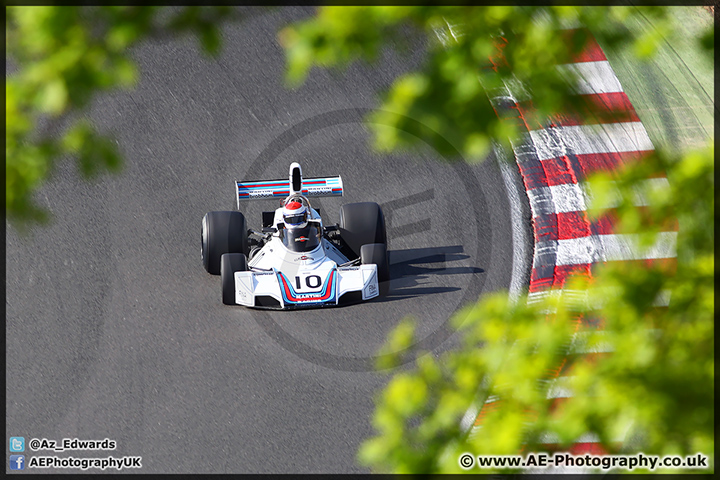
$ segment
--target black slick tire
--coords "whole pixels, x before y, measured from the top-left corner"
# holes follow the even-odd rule
[[[221,267],[220,263],[222,255],[226,253],[242,253],[248,255],[248,239],[246,221],[244,216],[241,212],[231,211],[214,211],[206,214],[202,220],[201,241],[201,253],[203,265],[208,273],[219,276]]]
[[[387,236],[384,216],[379,204],[372,202],[363,202],[342,205],[340,209],[339,224],[340,235],[345,244],[351,249],[356,256],[355,258],[359,257],[361,247],[366,244],[376,244],[381,243],[387,245]]]

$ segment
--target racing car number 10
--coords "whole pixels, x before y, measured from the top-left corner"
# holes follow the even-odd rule
[[[327,307],[348,305],[388,294],[390,277],[385,218],[379,205],[373,201],[344,204],[340,207],[338,224],[328,224],[312,206],[308,197],[343,196],[343,184],[340,176],[303,178],[300,164],[291,163],[287,179],[235,181],[238,210],[244,201],[268,198],[282,198],[280,207],[263,213],[261,231],[248,228],[244,214],[239,211],[212,211],[204,216],[201,226],[201,254],[203,266],[208,273],[221,276],[223,304],[260,308],[285,309]]]
[[[305,285],[310,289],[318,289],[322,284],[322,280],[320,276],[316,275],[308,275],[304,277],[305,279]],[[295,276],[295,282],[297,291],[302,289],[301,282],[301,276]]]

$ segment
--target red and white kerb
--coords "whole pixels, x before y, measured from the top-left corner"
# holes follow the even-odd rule
[[[581,80],[576,94],[592,114],[581,117],[559,113],[550,118],[538,118],[530,100],[517,101],[510,90],[502,92],[503,100],[512,99],[514,105],[501,107],[500,97],[490,98],[500,117],[517,125],[524,133],[524,138],[512,147],[527,193],[533,217],[534,251],[528,298],[529,302],[563,288],[569,275],[576,274],[592,277],[592,265],[607,262],[635,262],[640,269],[644,264],[662,262],[672,268],[676,260],[677,221],[663,225],[656,244],[647,250],[640,250],[638,233],[616,233],[617,218],[614,199],[602,207],[605,213],[598,219],[588,219],[587,208],[594,195],[585,181],[590,174],[601,171],[613,174],[619,172],[623,165],[641,161],[654,150],[653,144],[601,48],[590,34],[584,51],[571,64],[559,65],[559,69],[577,74]],[[552,386],[547,393],[555,408],[561,408],[563,402],[573,393],[564,386],[571,373],[567,367],[572,364],[572,356],[581,355],[600,359],[611,350],[600,348],[590,352],[575,349],[557,370],[547,373]],[[597,438],[592,435],[582,435],[569,450],[574,454],[602,452]],[[576,335],[579,339],[585,331],[604,328],[602,319],[578,318]],[[481,409],[473,428],[480,428],[487,412],[502,405],[502,400],[491,398]],[[655,188],[670,188],[664,172],[645,180],[647,186]],[[636,204],[641,207],[649,205],[641,190],[636,194]],[[551,450],[558,440],[548,437],[542,442]],[[563,30],[560,35],[570,37],[584,30]],[[667,307],[669,298],[656,301],[659,308]]]

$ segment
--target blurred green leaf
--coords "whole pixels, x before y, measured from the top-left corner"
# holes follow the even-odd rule
[[[212,25],[203,25],[200,29],[200,37],[202,45],[206,52],[212,55],[216,55],[219,53],[220,45],[220,37],[216,27]]]
[[[68,98],[68,93],[64,81],[60,78],[56,78],[45,85],[45,86],[39,95],[39,107],[41,111],[57,115],[62,112],[67,104]]]

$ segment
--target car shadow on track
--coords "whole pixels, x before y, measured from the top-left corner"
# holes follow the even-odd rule
[[[446,246],[388,251],[390,267],[390,291],[387,297],[378,300],[382,302],[405,299],[423,295],[444,293],[457,291],[462,288],[439,285],[431,277],[438,275],[462,275],[484,273],[483,269],[470,266],[455,266],[451,263],[467,259],[469,255],[463,253],[463,246],[458,245],[454,246]]]

